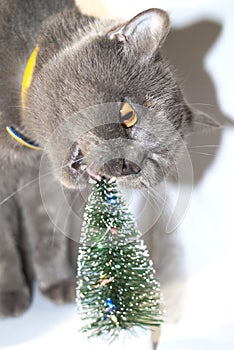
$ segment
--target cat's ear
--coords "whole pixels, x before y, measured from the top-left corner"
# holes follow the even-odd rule
[[[202,111],[195,109],[191,108],[190,106],[186,106],[186,116],[184,126],[184,134],[188,134],[196,132],[202,132],[211,131],[215,129],[221,128],[221,125],[211,117],[209,115]]]
[[[124,44],[126,48],[130,49],[134,49],[143,53],[149,56],[154,53],[157,48],[161,47],[169,31],[170,26],[170,22],[168,14],[164,11],[160,9],[149,9],[139,14],[133,18],[129,21],[108,32],[107,37],[112,40],[116,40]]]

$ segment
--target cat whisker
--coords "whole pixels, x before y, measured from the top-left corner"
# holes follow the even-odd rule
[[[42,175],[39,175],[30,181],[23,185],[6,197],[0,202],[0,206],[7,202],[10,199],[15,195],[35,182],[38,181],[39,178],[42,178],[51,174],[52,172],[53,174],[53,170],[50,171]],[[60,169],[59,167],[58,169]]]
[[[81,212],[86,205],[86,201],[85,201],[81,204],[83,205],[79,205],[79,210],[75,213],[77,214]],[[76,199],[78,196],[78,192],[76,196],[77,196]]]
[[[194,106],[205,106],[212,107],[216,107],[216,105],[207,103],[201,103],[197,102],[191,103],[190,101],[189,105]],[[181,106],[182,105],[183,107],[184,104],[177,104],[177,106]]]
[[[224,129],[225,126],[223,125],[219,125],[218,130],[223,129]],[[202,125],[202,123],[197,121],[193,121],[194,124]],[[212,126],[211,127],[212,129]]]
[[[194,146],[190,146],[187,148],[191,149],[196,148],[200,148],[205,147],[203,148],[207,147],[211,147],[218,148],[222,146],[220,145],[196,145]]]
[[[147,202],[153,210],[155,212],[156,207],[158,211],[157,213],[160,214],[157,218],[156,222],[161,216],[161,215],[165,207],[166,201],[166,197],[161,195],[161,193],[154,188],[153,192],[153,196],[151,195],[147,196],[144,192],[141,192],[141,193],[146,200]]]
[[[0,206],[4,204],[15,195],[21,191],[22,190],[29,186],[38,180],[39,176],[35,178],[22,186],[15,191],[13,192],[2,200],[0,203]]]
[[[57,233],[57,229],[56,231],[57,225],[56,226],[57,220],[57,218],[60,214],[60,209],[62,205],[62,203],[58,202],[60,203],[58,208],[55,208],[58,210],[56,211],[57,215],[56,213],[55,224],[53,226],[53,230],[51,240],[50,244],[51,242],[51,247],[53,247],[56,233]]]
[[[69,209],[66,216],[65,221],[65,225],[63,226],[66,226],[66,224],[69,218],[69,216],[71,212],[76,199],[78,195],[78,193],[77,193],[73,200],[72,199],[72,203],[69,205]],[[80,180],[83,175],[84,177],[84,175],[86,171],[85,169],[80,175],[78,179],[78,181]],[[84,202],[82,206],[81,205],[78,212],[80,212],[83,207],[84,207],[86,203]],[[95,163],[93,162],[91,165],[92,165]]]
[[[158,199],[162,200],[160,199],[164,200],[164,198],[158,191],[155,187],[152,187],[145,185],[145,189],[146,188],[151,190],[147,193],[153,193],[154,198],[156,198],[156,201]],[[147,196],[144,191],[143,191],[140,189],[135,189],[135,191],[136,191],[142,195],[145,199],[150,198],[150,195]],[[154,194],[156,193],[157,195]]]
[[[86,156],[82,157],[72,163],[76,163],[85,159],[85,157]]]
[[[208,153],[202,152],[195,152],[194,150],[194,153],[191,149],[190,152],[191,153],[201,155],[215,156],[215,154]]]
[[[66,167],[68,165],[64,165],[62,166],[49,171],[44,174],[40,174],[36,177],[25,184],[24,184],[15,191],[13,192],[9,195],[0,201],[0,206],[7,202],[9,200],[13,197],[18,193],[26,188],[37,181],[38,181],[39,178],[43,178],[49,175],[54,173],[54,171],[58,171]]]
[[[82,157],[74,161],[72,161],[72,164],[81,163],[81,166],[85,165],[83,161],[85,158],[85,157],[86,156]],[[66,163],[65,167],[70,165],[71,164],[70,160],[68,163]]]
[[[69,210],[67,212],[66,216],[64,220],[64,227],[66,227],[66,225],[70,216],[71,211],[72,213],[73,206],[79,194],[77,191],[76,194],[73,199],[71,203],[69,205]],[[86,202],[83,203],[83,204],[79,206],[79,210],[80,211],[76,212],[76,214],[80,212],[81,210],[82,209],[83,209],[86,204]]]
[[[154,192],[153,193],[153,197],[149,195],[150,196],[148,196],[143,193],[143,196],[154,210],[155,207],[155,203],[159,208],[159,201],[160,203],[163,199],[165,202],[165,198],[157,191],[156,191]]]

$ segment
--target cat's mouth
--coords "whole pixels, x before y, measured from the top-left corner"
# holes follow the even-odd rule
[[[101,175],[97,172],[96,172],[87,165],[84,160],[84,155],[80,148],[76,144],[75,146],[71,156],[70,160],[68,163],[68,167],[69,167],[74,180],[74,176],[76,176],[78,181],[82,178],[91,182],[90,180],[95,180],[100,181],[101,179]]]
[[[137,178],[141,177],[141,171],[142,167],[135,163],[131,161],[121,157],[122,158],[115,157],[117,158],[110,159],[103,163],[97,170],[95,168],[98,164],[98,157],[96,154],[96,158],[92,153],[92,157],[82,149],[82,151],[77,143],[75,143],[70,150],[68,156],[62,169],[61,177],[60,177],[62,184],[69,188],[77,188],[85,186],[85,182],[94,183],[94,181],[100,181],[103,176],[114,178],[113,177],[122,181],[122,179],[125,183],[131,182]]]

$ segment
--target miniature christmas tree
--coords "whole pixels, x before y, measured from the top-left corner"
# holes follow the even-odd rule
[[[159,326],[163,320],[160,302],[160,294],[159,283],[154,279],[155,272],[146,247],[140,238],[140,233],[137,229],[133,218],[119,192],[117,184],[113,179],[102,178],[101,181],[97,181],[89,198],[84,217],[78,261],[78,277],[77,298],[78,310],[83,321],[82,331],[87,333],[88,337],[104,335],[116,336],[121,329],[129,330],[135,326]]]

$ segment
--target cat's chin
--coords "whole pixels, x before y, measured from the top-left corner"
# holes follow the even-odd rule
[[[130,175],[128,176],[116,177],[105,175],[101,175],[92,171],[87,170],[83,172],[81,176],[61,176],[60,181],[63,186],[72,190],[79,190],[79,191],[83,190],[91,185],[92,185],[101,180],[102,176],[104,176],[116,180],[120,187],[126,188],[139,189],[149,187],[142,181],[141,177],[137,177]]]
[[[101,176],[100,175],[93,172],[84,171],[80,176],[76,174],[73,176],[62,176],[60,179],[61,184],[65,187],[69,189],[76,190],[83,190],[96,182],[101,180]]]
[[[123,176],[115,178],[120,186],[121,187],[129,189],[138,189],[147,188],[148,186],[144,181],[142,177],[143,176],[139,176],[129,175],[127,176]]]

